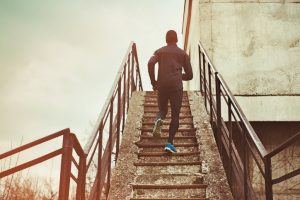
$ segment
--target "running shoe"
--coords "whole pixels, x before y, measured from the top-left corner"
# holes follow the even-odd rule
[[[159,138],[161,137],[161,133],[163,122],[163,120],[159,118],[160,119],[157,119],[154,125],[153,131],[153,135],[155,138]]]
[[[177,151],[175,147],[170,143],[167,143],[164,148],[165,151],[171,153],[176,153]]]

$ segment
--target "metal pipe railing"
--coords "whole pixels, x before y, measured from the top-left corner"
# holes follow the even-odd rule
[[[96,124],[83,150],[75,135],[71,133],[69,129],[63,130],[40,139],[7,152],[0,155],[0,160],[57,138],[63,135],[62,148],[40,157],[7,170],[0,172],[0,178],[5,177],[55,157],[61,154],[61,161],[60,180],[58,200],[67,200],[70,196],[70,183],[72,179],[76,184],[76,200],[95,199],[100,199],[102,195],[107,199],[110,186],[110,182],[112,170],[112,156],[118,157],[121,140],[121,134],[124,130],[125,122],[129,106],[129,100],[135,90],[143,90],[136,47],[135,43],[131,42],[122,62],[104,105],[97,120]],[[89,172],[94,167],[96,172],[95,176],[91,176],[92,180],[92,184],[90,190],[86,185]],[[78,176],[74,175],[71,170],[73,166],[78,170]],[[77,154],[79,160],[78,163],[73,156],[73,152]],[[109,130],[105,132],[107,125]]]
[[[204,96],[205,106],[210,116],[211,125],[213,127],[216,140],[223,162],[231,188],[233,195],[236,199],[256,199],[257,193],[255,190],[257,186],[251,183],[250,178],[250,164],[257,168],[260,175],[264,180],[265,190],[263,195],[266,200],[273,200],[273,191],[272,186],[280,182],[287,180],[300,174],[300,168],[297,169],[276,179],[272,179],[272,165],[271,158],[290,146],[300,139],[300,133],[298,133],[272,151],[268,152],[254,130],[222,76],[217,71],[200,41],[198,44],[198,52],[200,79],[200,93]],[[228,111],[226,117],[228,118],[227,125],[222,114],[222,110]],[[235,133],[233,129],[237,130]]]

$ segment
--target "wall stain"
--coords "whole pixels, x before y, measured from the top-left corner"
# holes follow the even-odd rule
[[[300,39],[298,39],[292,42],[291,43],[289,46],[291,48],[300,47]]]
[[[255,43],[255,39],[256,38],[252,37],[248,46],[246,50],[243,51],[243,55],[247,57],[252,56],[254,52]]]

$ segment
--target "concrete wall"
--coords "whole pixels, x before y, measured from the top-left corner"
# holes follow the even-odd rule
[[[236,95],[272,95],[272,97],[265,98],[261,97],[254,99],[243,98],[243,102],[242,108],[247,109],[246,116],[251,116],[251,120],[267,120],[272,121],[277,120],[281,121],[300,120],[300,96],[296,96],[300,93],[300,3],[293,3],[289,1],[266,0],[260,1],[244,0],[240,1],[224,0],[192,0],[192,10],[189,34],[188,38],[187,51],[190,55],[195,74],[195,79],[187,85],[187,89],[198,89],[199,77],[197,45],[199,39],[204,46],[217,70],[222,74],[232,91]],[[267,106],[271,102],[279,102],[279,104],[284,106],[279,109],[266,110],[258,108]],[[185,18],[183,28],[183,35],[186,35],[187,10],[189,1],[186,1]],[[284,98],[276,96],[277,95],[288,95]]]

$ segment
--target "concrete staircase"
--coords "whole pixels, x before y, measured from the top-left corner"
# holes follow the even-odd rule
[[[180,124],[179,129],[174,140],[174,144],[178,151],[178,153],[170,155],[164,152],[163,149],[168,137],[168,129],[170,122],[170,108],[166,119],[164,122],[162,137],[158,139],[152,138],[152,130],[156,114],[158,110],[157,103],[157,95],[153,92],[145,92],[144,111],[140,138],[135,144],[138,148],[138,152],[136,154],[138,158],[134,165],[136,168],[135,179],[132,185],[133,192],[131,200],[197,200],[206,200],[206,189],[208,185],[204,183],[201,171],[201,160],[192,116],[187,94],[185,91],[183,98],[183,102],[180,115]]]

